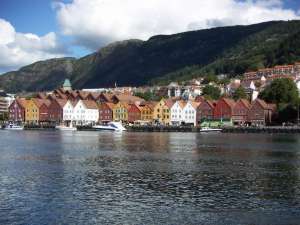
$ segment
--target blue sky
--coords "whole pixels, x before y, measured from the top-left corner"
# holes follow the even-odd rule
[[[168,0],[129,0],[125,1],[113,0],[0,0],[0,72],[16,69],[35,61],[55,57],[71,56],[80,57],[97,50],[101,47],[111,42],[132,38],[147,39],[152,35],[161,34],[168,34],[190,30],[208,28],[221,25],[249,24],[272,20],[300,19],[300,0],[294,0],[178,0],[173,0],[171,6]]]

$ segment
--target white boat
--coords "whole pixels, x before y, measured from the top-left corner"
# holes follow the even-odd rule
[[[75,127],[73,127],[73,123],[71,121],[69,126],[62,125],[56,126],[56,130],[57,129],[61,131],[75,131],[78,129]]]
[[[126,131],[126,129],[122,124],[121,122],[110,122],[106,125],[97,125],[93,126],[93,129],[99,130],[114,131]]]
[[[24,127],[17,125],[13,124],[9,124],[3,129],[8,130],[24,130]]]
[[[217,128],[204,127],[200,129],[200,132],[204,133],[205,132],[220,132],[223,130],[219,128]]]

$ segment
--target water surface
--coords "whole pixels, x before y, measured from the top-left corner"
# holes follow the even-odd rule
[[[164,133],[64,132],[10,131],[0,131],[0,224],[161,224],[300,224],[300,135],[228,134]]]

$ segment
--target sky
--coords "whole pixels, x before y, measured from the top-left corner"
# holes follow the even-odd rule
[[[71,56],[78,58],[95,51],[109,43],[133,38],[145,40],[154,35],[161,34],[170,34],[193,30],[211,28],[221,26],[244,25],[274,20],[285,20],[300,19],[300,0],[171,0],[51,0],[0,0],[0,73],[12,70],[16,70],[21,67],[37,61],[51,58]]]

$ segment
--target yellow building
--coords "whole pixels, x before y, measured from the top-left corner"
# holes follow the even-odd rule
[[[141,112],[141,120],[143,121],[147,121],[151,122],[153,119],[153,110],[150,105],[146,104],[141,104],[143,105],[138,106]]]
[[[174,103],[175,102],[171,99],[162,99],[154,106],[153,115],[153,120],[154,120],[160,123],[165,125],[169,125],[170,123],[171,118],[170,114],[171,108]]]
[[[35,102],[34,103],[33,99],[29,99],[31,100],[26,100],[25,111],[25,122],[28,123],[38,123],[39,119],[39,109]]]
[[[119,102],[116,104],[115,105],[113,109],[113,120],[116,121],[126,121],[124,122],[128,121],[128,105],[127,103]]]

